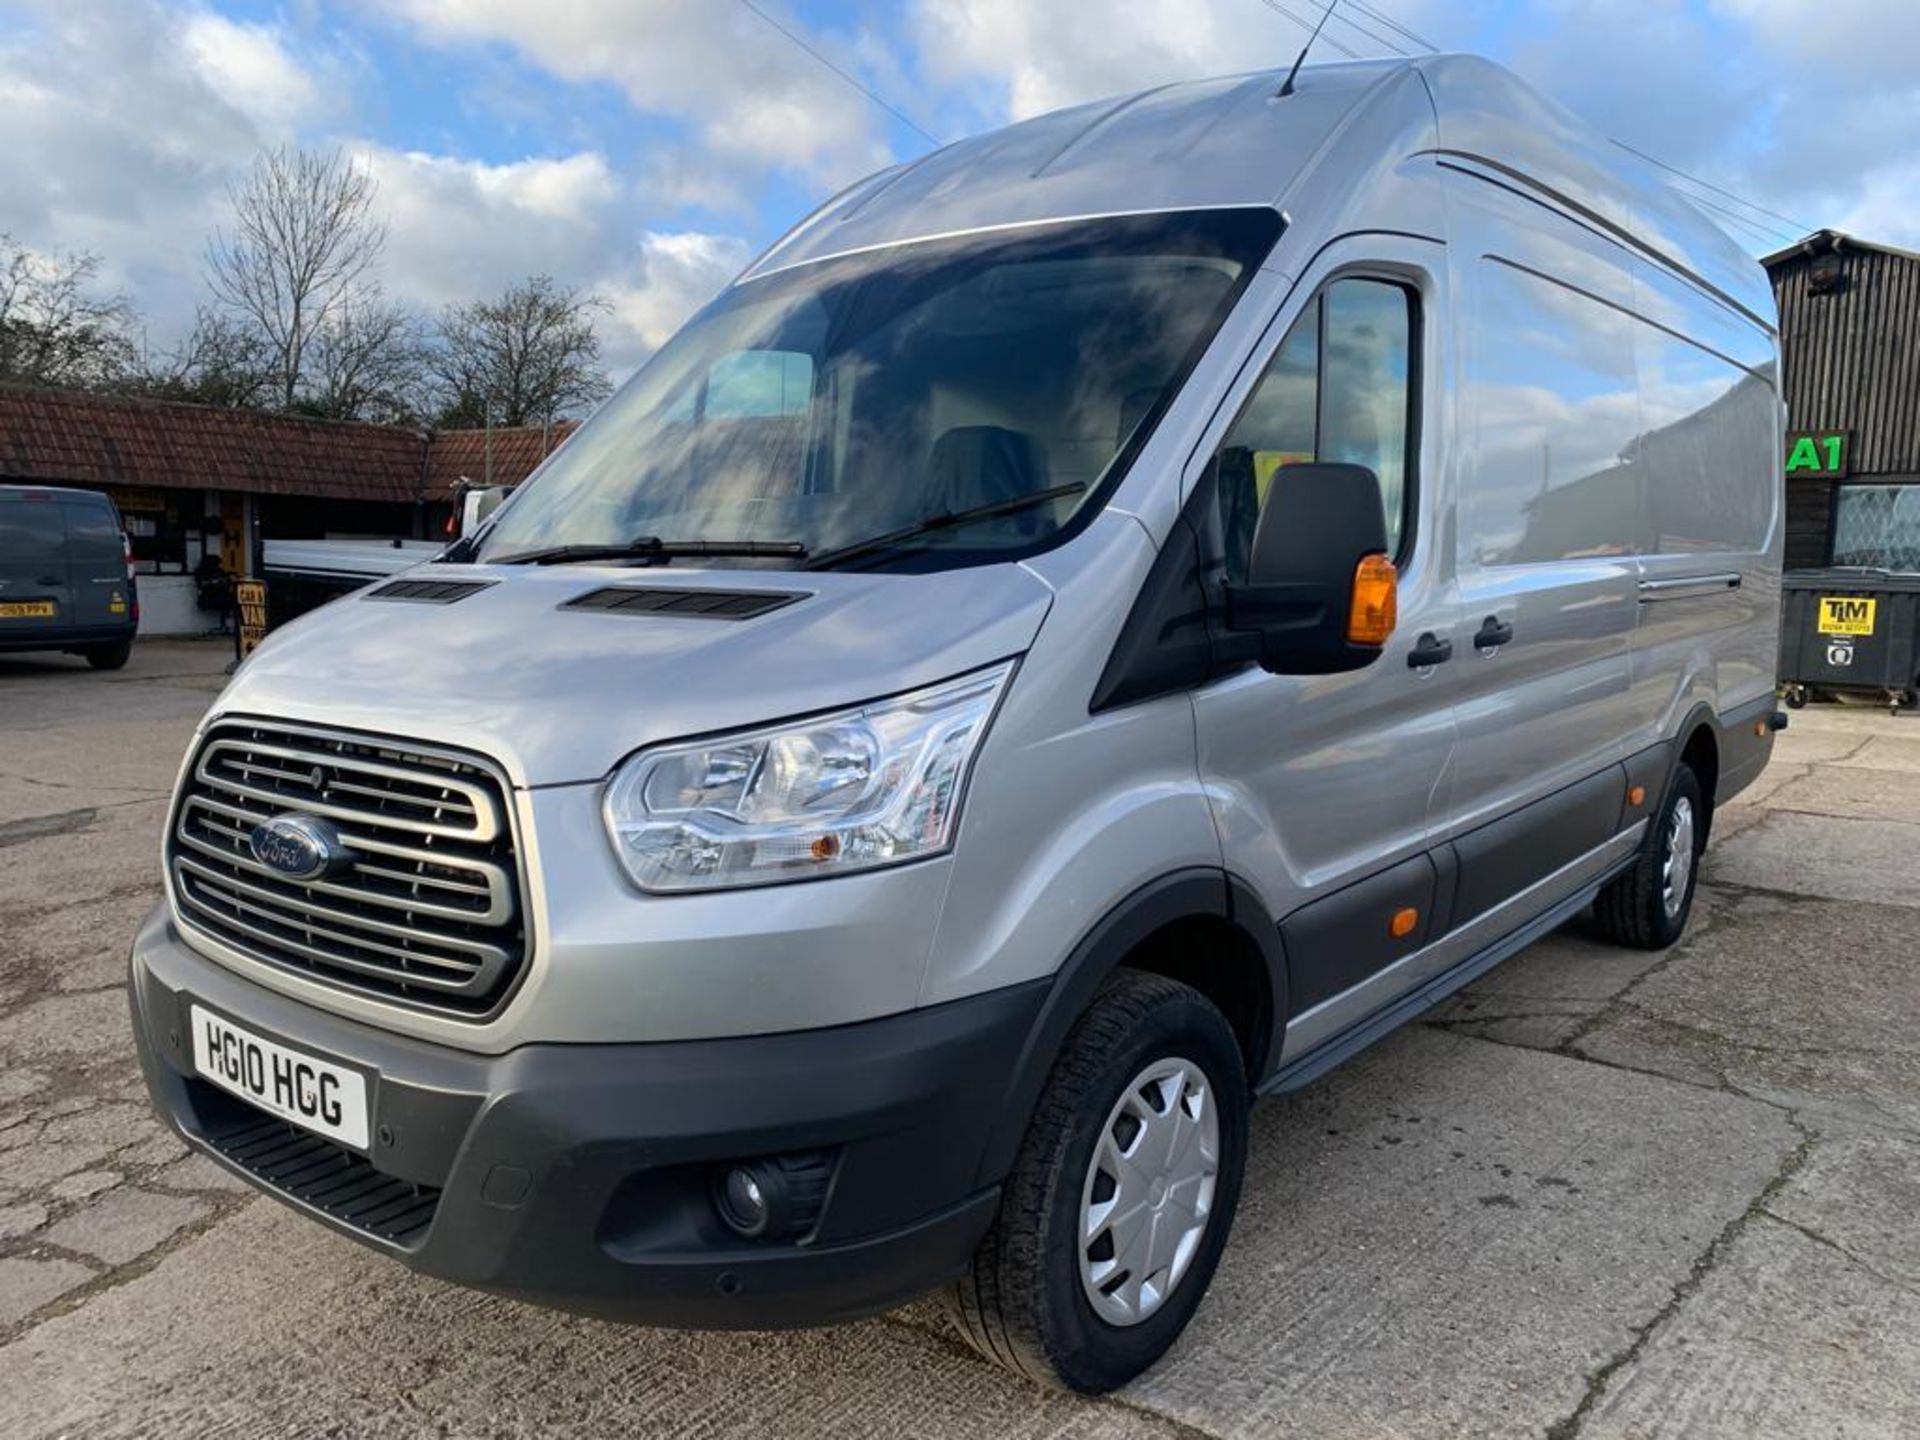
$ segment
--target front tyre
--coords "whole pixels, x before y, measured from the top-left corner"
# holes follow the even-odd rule
[[[1106,983],[1063,1044],[1003,1192],[997,1218],[947,1301],[962,1334],[984,1357],[1043,1383],[1087,1393],[1103,1393],[1124,1384],[1159,1359],[1183,1330],[1206,1292],[1228,1236],[1244,1170],[1249,1099],[1244,1062],[1234,1035],[1223,1015],[1194,988],[1160,976],[1122,970]]]

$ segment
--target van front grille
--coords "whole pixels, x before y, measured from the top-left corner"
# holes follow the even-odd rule
[[[522,968],[526,945],[507,786],[492,768],[462,755],[371,737],[231,721],[212,729],[197,752],[178,796],[168,849],[169,877],[182,920],[257,960],[384,998],[480,1019],[502,1000]],[[250,844],[256,825],[284,814],[307,817],[331,828],[349,855],[320,877],[296,880],[262,862]]]

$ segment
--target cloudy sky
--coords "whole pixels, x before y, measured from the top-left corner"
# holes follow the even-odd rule
[[[204,294],[200,262],[230,181],[262,147],[284,142],[345,147],[373,167],[390,233],[382,278],[390,292],[427,306],[483,295],[536,270],[599,292],[610,300],[609,355],[624,369],[817,200],[860,175],[948,140],[1067,103],[1163,81],[1290,62],[1319,6],[1310,0],[590,0],[0,0],[0,229],[38,248],[92,250],[148,318],[151,343],[164,348]],[[1619,138],[1778,214],[1756,213],[1708,190],[1704,198],[1743,217],[1727,227],[1759,254],[1806,226],[1829,226],[1920,248],[1920,3],[1896,0],[1370,0],[1330,23],[1318,54],[1384,54],[1384,41],[1478,51],[1505,61]],[[803,46],[885,98],[876,105]]]

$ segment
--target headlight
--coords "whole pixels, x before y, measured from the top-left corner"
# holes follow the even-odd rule
[[[665,892],[726,888],[858,871],[941,853],[951,846],[966,778],[1013,664],[1008,663],[892,699],[797,723],[643,751],[618,768],[604,800],[605,821],[623,867],[642,890]]]

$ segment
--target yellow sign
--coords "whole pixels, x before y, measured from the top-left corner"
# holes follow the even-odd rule
[[[151,513],[155,514],[164,513],[168,508],[165,495],[157,490],[151,489],[108,486],[105,492],[124,515],[130,512]]]
[[[1872,636],[1874,630],[1877,601],[1873,598],[1851,597],[1821,597],[1818,630],[1822,635]]]
[[[240,654],[243,659],[259,644],[267,630],[267,587],[263,580],[236,580],[233,585],[233,594],[239,617],[238,640]]]

